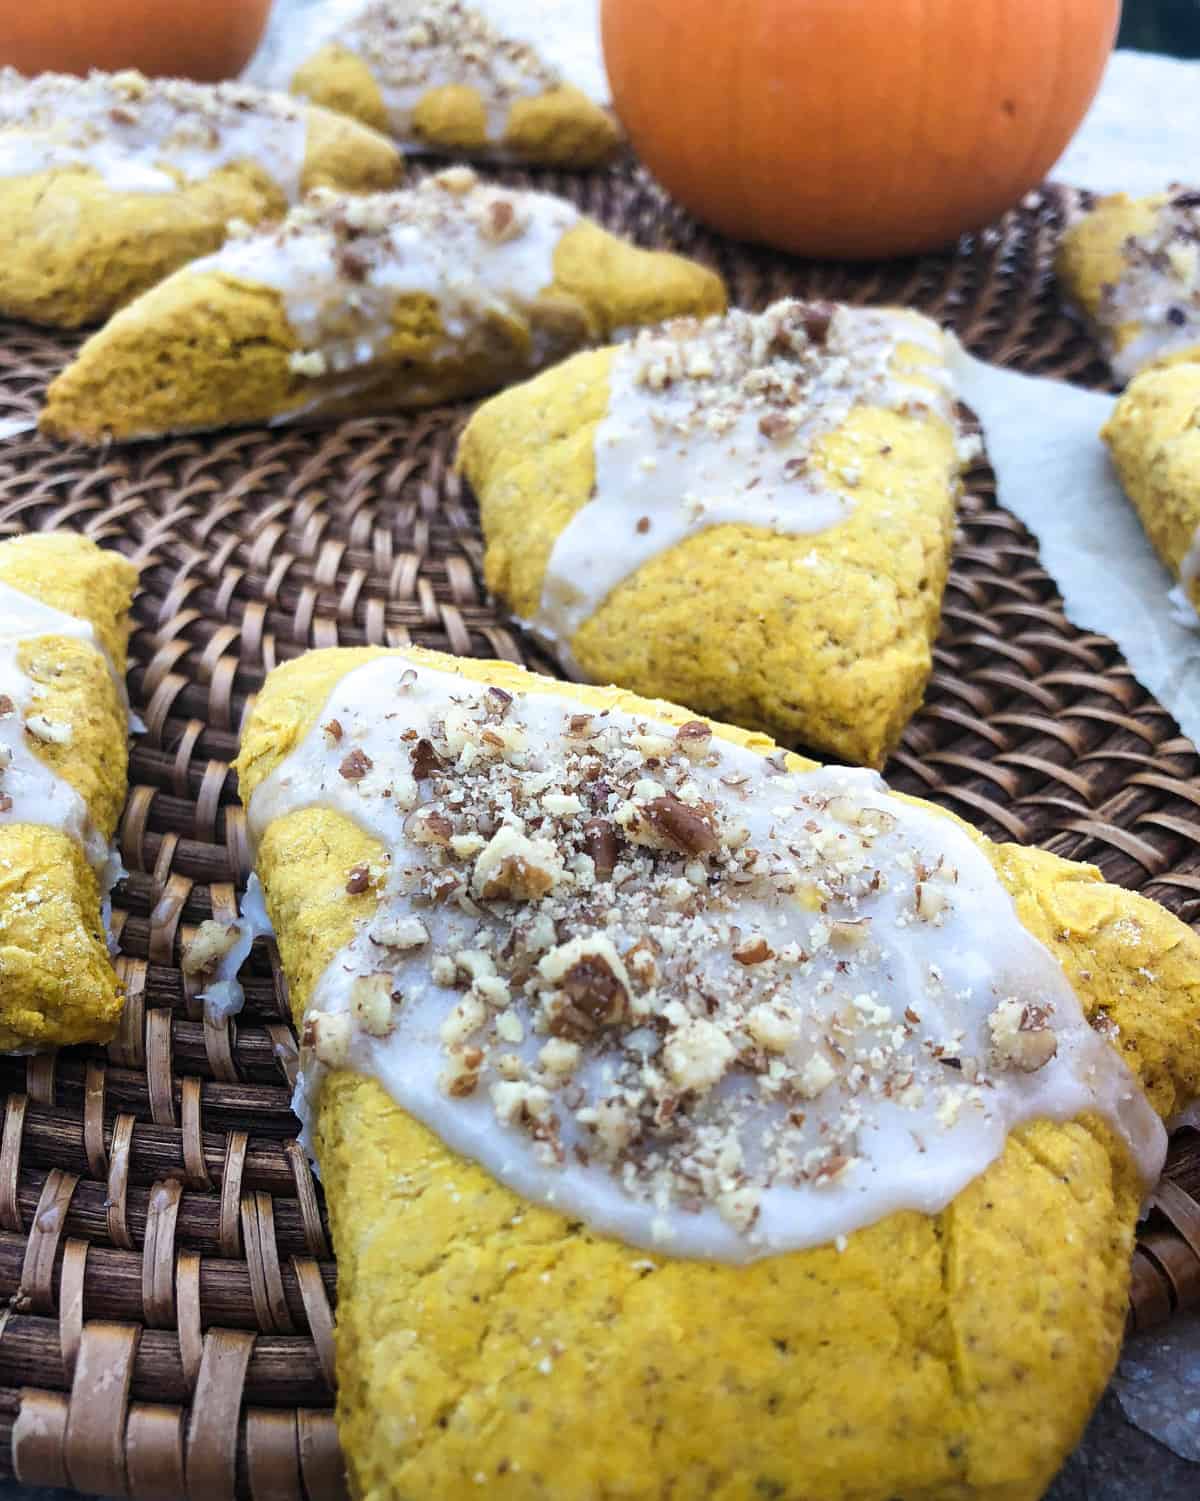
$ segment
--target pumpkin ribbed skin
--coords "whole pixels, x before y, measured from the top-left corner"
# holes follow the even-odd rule
[[[1118,0],[706,0],[602,0],[604,47],[617,112],[638,153],[667,189],[695,214],[724,233],[808,255],[866,258],[934,249],[995,218],[1041,180],[1075,131],[1095,92],[1119,22]]]
[[[202,81],[216,81],[236,75],[250,58],[261,37],[271,0],[37,0],[30,4],[10,3],[0,8],[0,65],[11,65],[27,75],[49,70],[84,75],[92,68],[111,72],[131,67],[152,76],[180,76]]]

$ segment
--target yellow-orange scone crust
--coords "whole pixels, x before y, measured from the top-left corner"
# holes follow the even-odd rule
[[[1101,199],[1094,209],[1077,220],[1064,234],[1057,255],[1057,272],[1066,289],[1096,328],[1112,357],[1120,357],[1142,333],[1142,323],[1133,317],[1121,322],[1111,322],[1104,312],[1105,289],[1117,285],[1125,270],[1123,247],[1128,239],[1145,237],[1152,232],[1158,215],[1171,196],[1165,193],[1139,198],[1118,194]],[[1155,357],[1155,363],[1167,364],[1200,357],[1200,344]]]
[[[938,1216],[901,1212],[832,1246],[732,1266],[642,1253],[517,1197],[398,1108],[375,1081],[340,1071],[325,1078],[315,1133],[339,1260],[339,1426],[355,1495],[372,1501],[459,1498],[484,1485],[490,1494],[561,1501],[790,1498],[794,1501],[1035,1501],[1077,1438],[1119,1350],[1140,1185],[1122,1146],[1096,1117],[1017,1130],[1002,1156]],[[983,842],[1023,921],[1059,958],[1090,1014],[1102,1009],[1120,1027],[1120,1049],[1163,1115],[1194,1095],[1200,1070],[1200,940],[1157,905],[1103,883],[1095,870],[1033,850]],[[374,841],[344,817],[316,808],[287,815],[268,827],[257,856],[298,1020],[322,971],[374,898],[346,894],[346,871],[381,854]],[[341,676],[379,653],[362,649],[315,651],[269,677],[245,733],[237,768],[244,800],[305,734]],[[562,691],[512,666],[412,652],[421,662],[514,692]],[[689,714],[612,689],[573,689],[586,707],[618,706],[680,724]],[[717,735],[767,753],[767,739],[717,724]]]
[[[445,84],[427,89],[414,108],[411,145],[446,154],[473,156],[498,154],[550,166],[590,169],[611,159],[620,147],[621,135],[611,115],[574,86],[563,84],[512,104],[501,141],[489,144],[486,104],[478,89],[466,84]],[[290,83],[290,91],[386,133],[389,128],[388,112],[378,83],[368,63],[343,44],[331,43],[321,47],[297,69]]]
[[[260,165],[237,161],[166,194],[130,192],[110,187],[93,167],[62,168],[0,178],[0,216],[6,227],[6,243],[0,261],[0,313],[44,324],[74,328],[106,318],[184,264],[219,248],[233,219],[252,224],[281,215],[288,208],[284,191]],[[403,160],[390,141],[356,122],[315,107],[309,110],[301,191],[327,186],[363,192],[392,188],[403,174]]]
[[[0,1050],[109,1040],[119,1020],[122,996],[106,945],[96,876],[75,839],[50,827],[0,820]],[[126,715],[119,691],[102,657],[83,641],[46,635],[20,645],[17,665],[39,688],[38,709],[50,720],[71,725],[70,744],[30,742],[35,753],[82,796],[96,829],[110,840],[115,831],[126,791]],[[126,560],[76,535],[54,533],[19,538],[0,544],[0,582],[91,623],[118,673],[124,675],[129,606],[138,575]]]
[[[281,293],[215,272],[193,273],[185,268],[132,303],[85,343],[75,361],[50,384],[41,420],[42,430],[52,436],[93,441],[265,420],[301,411],[323,395],[323,384],[295,371],[291,358],[302,350],[301,338],[288,322]],[[679,256],[640,249],[583,219],[564,234],[553,252],[554,283],[539,295],[526,320],[496,319],[454,357],[445,356],[446,336],[435,300],[427,294],[400,295],[393,307],[391,336],[376,379],[346,397],[323,400],[320,413],[327,417],[435,404],[489,391],[527,366],[529,349],[543,332],[578,345],[610,337],[617,328],[653,323],[677,314],[723,311],[726,291],[715,272]]]
[[[1124,488],[1136,508],[1144,528],[1160,557],[1180,580],[1193,607],[1200,605],[1200,554],[1195,547],[1200,525],[1200,363],[1182,362],[1151,367],[1136,376],[1119,399],[1103,433]]]
[[[848,760],[881,766],[923,698],[949,565],[960,469],[953,429],[933,411],[921,416],[861,405],[815,445],[811,463],[834,492],[848,493],[840,475],[852,467],[859,473],[849,517],[822,531],[784,535],[759,525],[712,525],[653,557],[613,589],[568,643],[576,662],[591,682],[609,682]],[[457,461],[478,497],[486,544],[485,573],[489,586],[522,619],[536,616],[551,551],[572,517],[592,496],[596,470],[594,436],[608,406],[612,348],[578,356],[484,403],[465,429]],[[900,343],[896,356],[911,373],[935,357],[921,345]]]

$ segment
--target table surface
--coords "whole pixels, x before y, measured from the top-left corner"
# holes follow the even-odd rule
[[[1079,133],[1050,175],[1062,181],[1099,192],[1127,191],[1141,193],[1159,190],[1169,181],[1194,179],[1195,142],[1200,134],[1200,65],[1140,53],[1118,52],[1111,61],[1097,100]],[[1081,1444],[1049,1491],[1045,1501],[1194,1501],[1200,1490],[1200,1466],[1183,1459],[1128,1421],[1114,1392],[1110,1391],[1097,1409]],[[0,1483],[0,1501],[62,1501],[65,1492]],[[313,0],[278,0],[273,26],[286,22],[288,12]],[[1141,1360],[1151,1359],[1143,1342]]]

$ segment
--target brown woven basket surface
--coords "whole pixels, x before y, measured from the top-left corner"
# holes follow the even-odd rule
[[[318,1187],[298,1146],[288,1100],[297,1055],[271,945],[259,942],[246,971],[247,1009],[234,1022],[209,1024],[178,964],[181,947],[202,919],[231,913],[248,871],[244,825],[229,767],[248,702],[273,664],[315,646],[415,642],[460,654],[506,657],[551,672],[554,666],[497,609],[483,588],[477,515],[449,465],[466,407],[316,429],[256,429],[92,452],[55,446],[27,433],[0,444],[0,534],[67,526],[126,553],[141,566],[130,693],[148,728],[136,741],[120,844],[129,875],[117,892],[120,967],[130,1000],[113,1045],[0,1061],[5,1110],[0,1162],[0,1475],[112,1496],[319,1501],[341,1494],[341,1468],[332,1418],[334,1270]],[[1133,678],[1113,642],[1069,625],[1030,534],[995,503],[993,475],[982,465],[970,476],[929,694],[887,771],[894,786],[933,798],[998,837],[1040,844],[1160,901],[1187,921],[1200,919],[1200,759],[1168,714]],[[589,179],[541,177],[610,226],[716,263],[739,304],[755,307],[783,294],[908,302],[952,326],[975,353],[1022,369],[1103,385],[1107,373],[1087,335],[1064,311],[1052,274],[1053,251],[1073,195],[1049,188],[952,253],[874,268],[807,264],[734,245],[701,232],[635,169]],[[1183,1132],[1136,1254],[1131,1319],[1144,1327],[1200,1300],[1200,1140]],[[0,419],[30,416],[72,341],[20,325],[0,327]]]

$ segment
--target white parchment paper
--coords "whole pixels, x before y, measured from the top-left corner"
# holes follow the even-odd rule
[[[1174,1318],[1164,1329],[1132,1337],[1127,1341],[1113,1384],[1126,1415],[1137,1426],[1158,1439],[1179,1456],[1195,1463],[1200,1462],[1200,1317],[1194,1315]]]
[[[1099,433],[1115,399],[1047,378],[1027,376],[977,360],[955,345],[951,361],[962,399],[973,409],[983,425],[988,454],[996,474],[999,503],[1015,514],[1038,539],[1043,563],[1060,588],[1067,617],[1079,628],[1108,636],[1118,645],[1136,678],[1169,710],[1190,738],[1200,742],[1200,633],[1180,623],[1168,595],[1174,581],[1153,551],[1111,467]]]
[[[1158,192],[1172,180],[1193,184],[1200,178],[1200,63],[1122,49],[1110,57],[1098,94],[1076,137],[1048,175],[1055,180],[1102,193],[1126,192],[1134,195]]]

